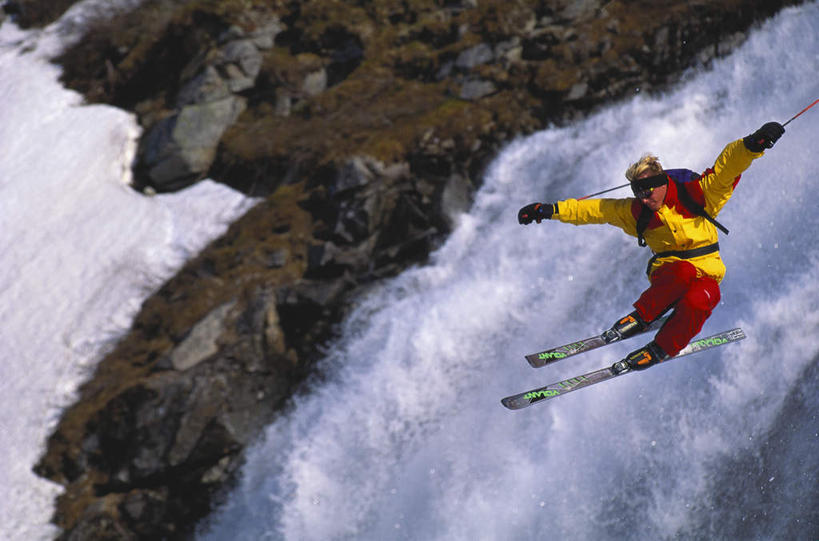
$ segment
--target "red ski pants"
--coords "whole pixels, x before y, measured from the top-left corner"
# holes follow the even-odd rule
[[[710,277],[697,277],[697,270],[691,263],[684,261],[678,261],[661,266],[651,276],[651,285],[633,305],[644,320],[649,322],[659,317],[670,308],[674,306],[674,311],[655,337],[655,342],[670,356],[675,355],[688,344],[690,340],[700,332],[705,322],[720,299],[720,292],[718,282]]]

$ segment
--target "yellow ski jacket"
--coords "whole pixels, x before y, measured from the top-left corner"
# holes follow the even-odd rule
[[[718,242],[718,233],[714,225],[705,218],[691,213],[680,201],[677,186],[686,189],[693,199],[712,217],[716,217],[730,198],[742,172],[748,168],[753,160],[764,154],[749,151],[740,139],[727,145],[716,159],[714,166],[703,173],[698,180],[682,184],[669,181],[666,197],[661,208],[653,214],[644,235],[645,242],[654,254],[670,251],[683,251],[706,247]],[[637,237],[637,220],[643,208],[642,202],[634,198],[618,199],[593,199],[583,200],[569,199],[557,202],[557,212],[551,218],[576,225],[595,224],[610,224],[618,227],[631,236]],[[709,276],[720,282],[727,271],[717,250],[709,254],[685,259],[694,265],[698,272],[698,276]],[[665,263],[682,260],[679,256],[658,257],[649,268],[649,275]]]

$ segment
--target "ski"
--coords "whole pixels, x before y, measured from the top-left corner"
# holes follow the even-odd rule
[[[631,371],[625,361],[619,361],[611,366],[532,390],[503,398],[501,402],[508,409],[516,410],[524,408],[541,401],[554,398],[562,395],[627,373]],[[673,359],[741,340],[747,336],[739,327],[704,338],[694,340],[676,355]]]
[[[525,356],[531,366],[537,368],[545,366],[566,358],[601,347],[621,340],[616,335],[612,335],[612,331],[605,331],[604,333],[568,344],[543,351],[531,354]],[[666,320],[667,316],[658,319],[651,323],[647,328],[631,336],[636,336],[659,329]]]

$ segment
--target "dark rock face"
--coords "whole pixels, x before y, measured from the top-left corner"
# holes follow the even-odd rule
[[[607,102],[672,84],[686,68],[726,53],[743,40],[747,27],[791,2],[758,1],[642,2],[488,0],[459,2],[375,0],[371,2],[197,1],[147,0],[140,10],[92,24],[85,39],[62,55],[65,82],[89,98],[133,110],[145,129],[135,170],[138,188],[174,190],[208,176],[264,199],[145,302],[129,333],[101,363],[51,437],[36,472],[66,486],[54,516],[66,539],[167,539],[188,537],[235,477],[245,448],[270,423],[304,382],[348,307],[368,286],[426,258],[469,207],[485,166],[512,137],[572,120]],[[42,2],[18,0],[10,13],[21,21],[40,24],[59,14]]]
[[[212,166],[218,144],[227,128],[234,124],[246,107],[246,100],[240,92],[253,88],[263,62],[262,51],[270,49],[281,27],[275,19],[249,33],[232,26],[221,35],[217,46],[194,58],[183,70],[173,112],[153,125],[143,137],[139,161],[145,180],[158,191],[169,191],[179,189],[204,177]]]

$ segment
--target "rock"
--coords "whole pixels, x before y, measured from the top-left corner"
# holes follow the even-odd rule
[[[436,73],[435,78],[436,81],[440,81],[444,80],[449,77],[452,73],[455,65],[454,61],[444,61]]]
[[[226,456],[220,460],[217,464],[205,472],[201,478],[201,482],[208,485],[213,484],[220,484],[225,482],[229,475],[229,467],[231,464],[231,458]]]
[[[258,49],[263,50],[273,49],[276,37],[284,30],[283,24],[277,19],[275,19],[268,22],[258,29],[250,33],[248,37]]]
[[[262,55],[252,40],[237,40],[229,43],[221,49],[219,61],[217,65],[225,74],[230,91],[236,93],[253,87],[262,65]]]
[[[167,447],[167,454],[162,465],[163,469],[177,467],[187,462],[204,461],[211,463],[228,454],[238,445],[237,438],[219,420],[221,400],[216,397],[224,396],[227,384],[225,378],[217,378],[211,381],[196,377],[193,381],[193,387],[186,399],[185,408],[178,420],[177,429]],[[195,459],[191,456],[195,453],[200,455]]]
[[[459,96],[461,99],[468,100],[477,100],[487,96],[489,96],[497,92],[497,88],[492,81],[477,79],[471,79],[466,81],[462,84]]]
[[[182,107],[195,104],[211,102],[221,100],[230,96],[231,90],[223,78],[213,66],[207,66],[200,74],[189,81],[180,91],[177,97],[177,106]]]
[[[370,183],[384,170],[384,164],[368,156],[352,156],[339,170],[333,188],[333,193],[344,192],[349,190],[363,187]]]
[[[196,56],[183,70],[181,75],[184,83],[178,94],[176,102],[178,107],[209,102],[222,99],[233,93],[238,93],[253,87],[260,72],[263,61],[261,51],[257,43],[260,38],[267,36],[271,42],[279,26],[270,26],[269,33],[250,38],[245,38],[243,31],[236,27],[231,27],[221,38],[226,41],[221,47]],[[269,45],[262,39],[264,46]]]
[[[339,204],[339,209],[335,223],[332,229],[334,239],[345,244],[351,244],[363,241],[371,234],[370,224],[372,223],[370,217],[371,210],[367,208],[368,206],[357,200],[345,201]]]
[[[136,489],[127,493],[119,507],[120,511],[133,530],[139,535],[148,535],[152,531],[151,525],[160,524],[167,511],[168,501],[168,489]]]
[[[493,61],[494,55],[492,47],[485,43],[480,44],[465,50],[459,54],[455,62],[455,66],[462,70],[469,70],[480,65],[489,63]]]
[[[569,91],[566,97],[566,101],[574,101],[582,98],[587,95],[588,89],[588,84],[584,82],[580,82],[573,85]]]
[[[224,324],[225,319],[235,302],[230,302],[222,305],[212,311],[192,328],[188,335],[173,351],[170,356],[170,362],[174,369],[181,371],[188,370],[218,352],[218,346],[217,341],[220,331]]]
[[[113,495],[97,499],[83,510],[77,526],[70,532],[60,538],[66,541],[107,540],[137,541],[138,535],[123,528],[118,519],[117,505],[122,498]]]
[[[265,355],[275,354],[284,356],[287,351],[286,339],[282,331],[280,318],[276,306],[277,299],[274,291],[266,289],[255,297],[261,301],[260,311],[262,317],[260,322],[262,331],[261,334],[264,340],[264,346],[263,350]],[[256,366],[247,366],[248,371],[253,372]]]
[[[235,24],[231,24],[226,30],[219,35],[219,43],[223,44],[234,41],[243,39],[247,37],[247,34],[243,28]]]
[[[327,74],[326,70],[322,68],[322,69],[309,73],[305,78],[302,87],[303,92],[308,96],[315,96],[323,92],[327,87]]]
[[[272,268],[280,268],[284,266],[287,262],[290,257],[290,254],[288,250],[284,248],[272,251],[266,254],[265,263],[267,267]]]
[[[560,12],[561,19],[569,21],[594,16],[595,12],[601,8],[605,2],[598,0],[573,0],[567,3],[567,7]]]
[[[179,189],[205,176],[214,159],[217,146],[225,130],[233,124],[246,106],[246,99],[235,94],[254,87],[263,62],[260,47],[270,48],[281,27],[275,20],[247,39],[240,28],[232,26],[221,37],[227,42],[217,49],[197,56],[182,72],[183,80],[188,73],[196,73],[180,88],[176,101],[179,112],[160,121],[149,129],[141,144],[142,167],[147,173],[148,183],[161,191]],[[320,84],[316,82],[310,90],[318,92]]]
[[[142,144],[143,152],[141,156],[142,167],[146,170],[152,186],[159,191],[178,189],[192,183],[205,175],[214,159],[216,148],[225,130],[233,124],[245,107],[245,99],[231,96],[217,101],[184,106],[178,113],[159,122],[145,135]]]
[[[514,63],[518,63],[522,58],[522,53],[523,49],[521,43],[521,39],[516,36],[511,39],[503,41],[497,44],[494,49],[494,54],[495,58],[506,60],[507,62]]]

